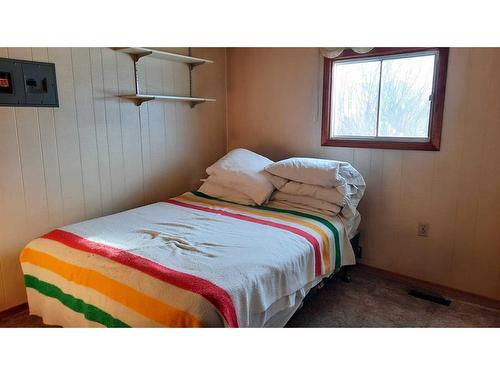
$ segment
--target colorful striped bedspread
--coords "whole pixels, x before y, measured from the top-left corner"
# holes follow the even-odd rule
[[[20,257],[31,313],[42,316],[45,323],[73,327],[242,327],[263,326],[272,314],[288,307],[292,296],[307,285],[354,261],[354,255],[340,219],[268,206],[251,207],[226,202],[197,193],[186,193],[170,200],[83,222],[58,229],[30,242],[21,253]]]

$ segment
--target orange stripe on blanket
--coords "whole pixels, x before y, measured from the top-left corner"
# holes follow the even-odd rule
[[[113,261],[135,269],[167,283],[200,295],[212,303],[224,319],[229,327],[238,327],[238,321],[234,305],[228,292],[210,281],[194,275],[172,269],[148,259],[119,248],[89,240],[73,233],[58,229],[48,233],[41,237],[42,238],[55,241],[67,246],[72,250],[77,250],[102,256],[107,258]]]
[[[49,255],[30,248],[25,248],[22,253],[20,258],[21,262],[27,262],[56,273],[69,281],[95,290],[98,292],[163,325],[171,327],[202,327],[201,322],[195,317],[186,312],[174,308],[148,296],[136,290],[109,278],[95,271],[71,264]]]

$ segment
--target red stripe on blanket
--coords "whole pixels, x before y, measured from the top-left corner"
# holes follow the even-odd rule
[[[229,327],[238,327],[238,322],[236,312],[231,298],[227,292],[223,289],[209,281],[193,275],[170,269],[164,266],[121,249],[91,241],[75,234],[57,229],[41,237],[43,238],[53,240],[61,243],[72,248],[90,253],[94,253],[143,272],[151,276],[183,289],[199,294],[208,300],[215,306],[225,319]]]
[[[234,218],[241,220],[260,224],[274,227],[288,231],[298,235],[306,239],[310,243],[312,244],[314,250],[315,264],[315,272],[316,276],[321,276],[322,262],[321,252],[319,243],[315,237],[304,231],[291,226],[257,218],[240,214],[232,213],[227,211],[194,205],[187,203],[174,200],[169,200],[165,202],[168,203],[184,207],[222,215]]]

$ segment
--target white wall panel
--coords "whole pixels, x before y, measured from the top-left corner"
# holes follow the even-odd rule
[[[35,237],[63,225],[154,202],[197,187],[199,177],[207,166],[226,152],[225,50],[205,48],[199,51],[201,56],[214,60],[214,64],[197,68],[196,78],[202,86],[212,88],[216,102],[203,104],[191,109],[187,103],[151,102],[138,107],[128,100],[118,99],[117,95],[134,93],[133,59],[128,55],[105,48],[0,48],[0,57],[55,62],[60,106],[56,108],[28,108],[0,107],[0,311],[24,302],[26,297],[18,257],[23,246]],[[184,64],[148,59],[142,59],[147,68],[141,71],[143,87],[152,93],[174,93],[178,87],[184,95],[188,87],[188,69]],[[209,138],[219,140],[208,147],[203,147]],[[206,92],[194,92],[204,96]]]

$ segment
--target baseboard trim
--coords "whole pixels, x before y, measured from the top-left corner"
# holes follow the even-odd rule
[[[28,309],[28,303],[25,303],[15,306],[3,311],[0,311],[0,320],[1,320],[17,313]]]
[[[412,285],[412,286],[440,294],[449,298],[476,304],[487,307],[500,310],[500,301],[483,296],[437,284],[425,281],[386,270],[364,264],[359,263],[355,266],[363,270],[390,280],[397,281]]]

